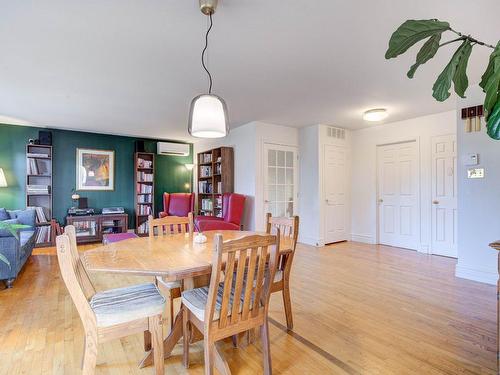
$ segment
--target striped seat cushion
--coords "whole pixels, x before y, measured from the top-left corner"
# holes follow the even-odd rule
[[[207,287],[202,287],[182,292],[182,302],[200,321],[204,321],[209,288]],[[221,305],[224,287],[224,283],[220,283],[219,286],[217,295],[216,304],[213,320],[218,320],[220,316]],[[234,298],[234,283],[231,291],[228,309],[228,315],[230,317]],[[245,285],[243,285],[242,292],[240,296],[240,305],[239,312],[242,311],[245,289]],[[250,310],[253,303],[253,293],[252,293],[250,305]]]
[[[148,283],[133,286],[114,289],[96,293],[90,300],[90,305],[96,316],[98,327],[104,327],[119,324],[155,315],[162,314],[165,304],[165,300],[153,283]]]

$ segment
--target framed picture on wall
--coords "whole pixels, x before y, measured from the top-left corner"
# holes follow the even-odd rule
[[[76,157],[76,182],[77,190],[104,191],[110,191],[114,190],[114,152],[115,151],[77,148]]]

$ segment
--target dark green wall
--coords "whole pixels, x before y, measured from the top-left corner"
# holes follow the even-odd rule
[[[115,191],[96,192],[80,191],[80,196],[88,198],[89,207],[100,209],[104,207],[123,206],[129,215],[129,224],[131,228],[135,226],[134,207],[134,157],[135,141],[141,138],[52,129],[42,129],[51,131],[53,139],[53,203],[54,217],[63,225],[67,210],[72,205],[71,194],[76,185],[76,148],[89,148],[109,150],[115,150]],[[38,132],[41,128],[7,125],[0,124],[0,166],[5,171],[8,188],[0,188],[0,206],[12,209],[25,207],[25,176],[26,170],[25,147],[30,138],[38,139]],[[193,148],[192,143],[190,156],[184,157],[155,155],[156,159],[155,175],[155,202],[156,212],[162,208],[161,196],[163,192],[186,192],[190,191],[192,172],[183,167],[185,163],[193,163]],[[147,152],[156,152],[156,141],[144,139]]]

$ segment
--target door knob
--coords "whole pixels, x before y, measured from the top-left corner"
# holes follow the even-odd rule
[[[383,199],[378,199],[379,204],[380,203],[383,203]]]
[[[439,204],[439,201],[435,200],[434,199],[432,203],[435,205]]]
[[[264,200],[265,203],[269,203],[269,200]]]

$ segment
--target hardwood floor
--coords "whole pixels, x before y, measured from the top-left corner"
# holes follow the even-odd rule
[[[294,319],[294,333],[288,333],[280,293],[272,295],[270,333],[273,370],[276,374],[496,374],[496,287],[453,277],[455,260],[443,257],[429,256],[401,249],[350,242],[317,248],[299,244],[292,269],[292,296]],[[0,290],[0,374],[79,374],[83,343],[82,326],[75,308],[60,277],[54,249],[37,250],[37,255],[32,256],[11,290]],[[142,334],[113,341],[99,348],[97,374],[153,374],[153,368],[139,369],[137,365],[143,354]],[[262,373],[260,343],[235,350],[229,341],[223,343],[224,353],[234,374]],[[166,374],[203,374],[203,350],[201,342],[191,346],[190,367],[187,371],[182,365],[182,345],[178,345],[172,357],[166,360]],[[146,278],[91,274],[98,290],[142,282]]]

